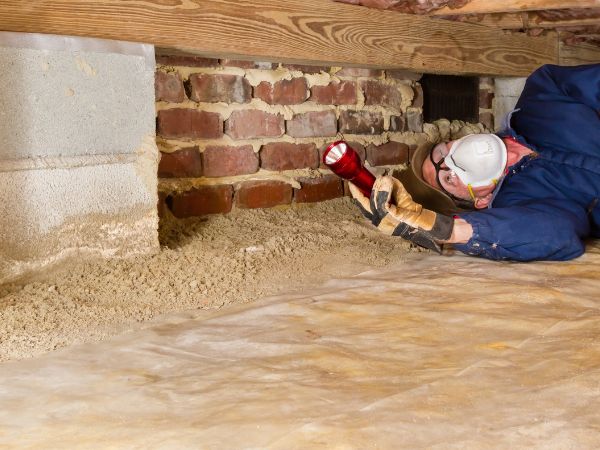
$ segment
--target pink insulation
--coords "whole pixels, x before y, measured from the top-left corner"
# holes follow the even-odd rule
[[[562,27],[559,29],[561,32],[560,37],[564,43],[571,45],[583,42],[600,46],[600,24],[595,26],[569,27]]]
[[[358,4],[369,7],[380,9],[385,9],[397,11],[402,13],[423,14],[439,9],[446,6],[453,8],[459,8],[467,4],[471,0],[334,0],[341,2],[353,4]]]
[[[600,19],[600,8],[592,8],[590,9],[573,9],[555,10],[551,10],[537,11],[537,15],[541,18],[545,20],[552,21],[560,21],[564,20],[577,19],[596,18]]]

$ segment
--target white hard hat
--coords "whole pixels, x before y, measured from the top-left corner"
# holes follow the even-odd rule
[[[455,141],[452,145],[448,154],[444,160],[447,166],[454,171],[460,180],[467,185],[473,187],[477,187],[486,186],[497,181],[504,172],[507,160],[507,151],[504,142],[497,136],[493,134],[472,134]]]

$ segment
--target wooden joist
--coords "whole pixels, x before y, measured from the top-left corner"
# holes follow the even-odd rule
[[[511,12],[564,9],[576,9],[600,7],[600,0],[472,0],[463,7],[454,9],[446,7],[437,10],[430,13],[432,15],[452,15]]]
[[[0,30],[86,36],[148,43],[211,57],[269,60],[309,64],[397,68],[436,73],[524,76],[542,64],[557,61],[557,44],[555,39],[507,34],[491,28],[367,8],[321,0],[186,0],[176,1],[154,0],[2,0],[0,11]]]

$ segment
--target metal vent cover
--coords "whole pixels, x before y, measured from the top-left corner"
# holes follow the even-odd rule
[[[470,77],[447,75],[439,75],[425,74],[420,81],[422,87],[424,96],[423,113],[425,122],[432,122],[436,120],[444,118],[450,120],[461,120],[467,122],[475,123],[479,122],[479,77]]]

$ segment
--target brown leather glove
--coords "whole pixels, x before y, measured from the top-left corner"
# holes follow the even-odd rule
[[[390,176],[384,176],[377,179],[373,188],[370,199],[366,198],[357,188],[350,183],[351,194],[358,204],[363,214],[380,230],[389,235],[402,237],[418,245],[441,253],[440,241],[445,241],[450,238],[454,224],[454,219],[434,212],[424,208],[413,200],[400,181]]]

